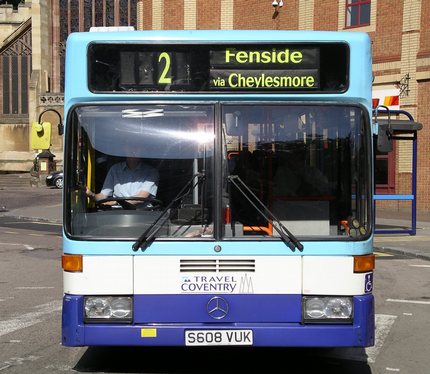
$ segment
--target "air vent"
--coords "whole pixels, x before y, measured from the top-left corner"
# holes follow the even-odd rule
[[[222,259],[218,260],[218,271],[222,272],[231,271],[236,272],[240,271],[253,272],[255,271],[255,260],[245,260],[239,259],[241,260],[227,260]]]
[[[180,272],[255,272],[255,260],[251,259],[188,259],[180,260]]]
[[[200,260],[196,259],[198,260],[180,260],[180,271],[183,272],[216,272],[217,270],[217,260],[208,260],[204,259]]]

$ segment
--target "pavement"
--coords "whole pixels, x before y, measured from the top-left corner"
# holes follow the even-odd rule
[[[392,254],[397,254],[415,257],[430,261],[430,212],[418,212],[416,216],[416,234],[411,234],[412,228],[412,215],[410,211],[397,211],[377,208],[376,213],[376,228],[377,232],[374,239],[374,248],[377,255]],[[62,208],[61,195],[62,191],[54,188],[44,187],[27,187],[15,189],[11,191],[0,188],[0,215],[11,216],[23,219],[42,221],[56,223],[62,223]],[[392,233],[387,231],[394,231],[397,233]]]
[[[421,258],[430,261],[430,212],[418,212],[416,216],[415,234],[409,233],[413,230],[412,223],[412,213],[377,209],[376,212],[376,231],[374,239],[374,249],[376,253],[380,252],[385,253],[398,254]],[[390,233],[393,231],[397,233]]]

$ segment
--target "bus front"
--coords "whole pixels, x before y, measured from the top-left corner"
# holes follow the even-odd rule
[[[215,345],[315,347],[366,347],[374,344],[374,323],[372,231],[372,139],[368,89],[359,98],[360,86],[346,73],[356,64],[368,67],[370,48],[367,38],[352,36],[351,44],[337,41],[337,33],[325,33],[334,40],[311,44],[304,41],[317,34],[285,34],[276,36],[281,39],[304,38],[291,44],[270,40],[262,43],[223,41],[223,33],[216,44],[183,44],[107,43],[95,40],[88,44],[89,96],[70,98],[67,110],[64,198],[64,249],[63,260],[64,290],[62,343],[67,346],[128,345],[165,346],[210,346]],[[150,173],[155,189],[149,197],[121,196],[115,191],[103,199],[91,198],[87,191],[104,192],[112,168],[127,172],[131,154],[141,167],[156,172]],[[246,52],[240,59],[260,59],[259,68],[233,69],[225,62],[238,54],[234,51]],[[303,65],[294,68],[295,79],[284,79],[287,50],[289,63],[301,53]],[[263,56],[273,59],[271,69],[261,69]],[[274,85],[290,85],[290,93],[277,90]],[[222,92],[229,89],[238,90],[234,96]],[[313,92],[306,84],[317,84]],[[188,94],[190,84],[195,94]]]

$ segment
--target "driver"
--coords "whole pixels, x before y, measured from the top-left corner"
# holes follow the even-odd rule
[[[120,198],[130,197],[155,198],[157,192],[159,176],[158,171],[154,168],[144,163],[140,158],[133,156],[128,156],[126,160],[113,165],[108,172],[101,190],[99,193],[95,193],[86,187],[86,195],[90,198],[96,201],[108,198],[122,197]],[[137,204],[143,201],[131,200],[128,203]],[[109,205],[116,205],[115,200],[105,203]]]

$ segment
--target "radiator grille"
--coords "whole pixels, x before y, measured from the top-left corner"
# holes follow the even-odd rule
[[[180,272],[255,272],[255,259],[181,259],[180,262]]]

